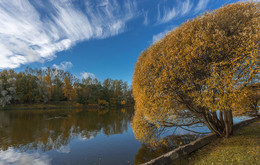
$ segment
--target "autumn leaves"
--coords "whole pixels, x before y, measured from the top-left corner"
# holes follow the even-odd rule
[[[182,105],[186,107],[192,115],[204,120],[205,124],[213,131],[221,136],[229,137],[232,133],[233,115],[240,111],[247,111],[249,108],[237,108],[241,100],[240,98],[248,93],[247,87],[259,84],[260,54],[259,56],[260,26],[260,3],[248,2],[239,2],[222,7],[212,12],[208,12],[190,21],[185,22],[178,28],[167,34],[163,39],[151,46],[141,54],[136,65],[133,80],[133,91],[136,104],[136,114],[133,121],[133,126],[136,136],[140,139],[149,134],[144,133],[145,129],[152,131],[151,127],[155,126],[159,128],[166,122],[171,122],[179,116],[175,113],[183,111]]]

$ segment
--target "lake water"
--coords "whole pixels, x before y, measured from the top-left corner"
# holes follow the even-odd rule
[[[121,165],[126,164],[137,164],[145,162],[162,154],[174,148],[180,144],[186,144],[194,140],[200,136],[194,135],[181,136],[174,140],[175,144],[170,147],[162,147],[152,148],[148,145],[142,144],[135,139],[131,126],[131,120],[134,114],[134,109],[120,109],[116,110],[93,111],[79,110],[20,110],[0,111],[0,165],[4,164],[35,164],[39,165],[58,164],[92,164],[112,165],[117,164]],[[174,135],[186,134],[187,132],[179,130]],[[201,127],[196,129],[207,131],[205,127]]]

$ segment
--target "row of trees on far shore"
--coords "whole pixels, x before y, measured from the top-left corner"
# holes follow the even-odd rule
[[[102,83],[95,78],[88,77],[88,78],[79,79],[75,76],[68,72],[61,70],[48,68],[44,70],[28,68],[23,72],[18,73],[13,70],[4,70],[0,72],[0,105],[4,106],[9,103],[44,103],[64,101],[69,101],[77,103],[82,105],[97,104],[104,107],[109,106],[115,106],[124,104],[133,104],[132,91],[127,82],[123,82],[122,80],[117,80],[107,79]]]

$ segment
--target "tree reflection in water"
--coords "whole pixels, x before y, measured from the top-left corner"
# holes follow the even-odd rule
[[[6,150],[10,147],[24,151],[35,149],[35,150],[40,149],[43,151],[48,151],[54,149],[59,149],[63,146],[66,146],[70,141],[72,139],[79,136],[84,139],[89,139],[95,137],[101,131],[107,136],[115,134],[122,134],[123,132],[127,132],[129,124],[133,114],[133,110],[129,109],[126,113],[121,113],[121,111],[113,110],[109,111],[89,112],[85,110],[37,110],[15,111],[5,111],[7,112],[0,111],[0,150]]]
[[[0,150],[2,154],[7,153],[10,151],[19,152],[34,153],[38,151],[42,151],[47,154],[57,163],[59,164],[60,159],[55,159],[55,155],[49,155],[48,151],[54,150],[60,153],[68,154],[77,155],[77,158],[81,159],[79,152],[81,151],[70,149],[71,142],[76,139],[83,139],[83,140],[96,138],[97,135],[102,135],[114,137],[116,140],[109,141],[111,144],[104,146],[103,141],[101,145],[95,141],[93,146],[98,150],[92,151],[93,148],[89,148],[82,142],[79,144],[87,147],[83,152],[89,151],[82,155],[90,157],[101,151],[105,162],[105,154],[114,155],[114,157],[108,156],[110,160],[119,159],[117,154],[128,154],[132,155],[122,159],[122,161],[138,164],[148,161],[179,146],[199,138],[199,135],[195,134],[179,134],[181,133],[176,131],[174,135],[168,134],[155,145],[151,145],[148,141],[140,143],[135,140],[130,124],[134,113],[133,109],[106,110],[95,112],[97,111],[76,110],[38,110],[0,111]],[[109,151],[103,151],[109,148],[115,146]],[[93,163],[94,159],[89,159],[89,163]],[[110,136],[115,134],[125,136]],[[83,159],[78,162],[80,163],[84,163]],[[104,149],[99,149],[97,148],[104,147]],[[68,155],[68,160],[71,157]],[[86,155],[90,153],[92,155]],[[91,141],[89,144],[94,142]]]

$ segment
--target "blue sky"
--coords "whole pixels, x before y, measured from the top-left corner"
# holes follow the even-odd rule
[[[169,31],[177,27],[188,19],[191,19],[204,12],[218,8],[225,4],[236,2],[229,0],[0,0],[0,70],[11,68],[17,71],[23,70],[28,66],[35,68],[44,68],[48,67],[64,69],[79,77],[95,77],[102,81],[107,78],[120,79],[131,83],[134,67],[140,53],[162,37]]]

